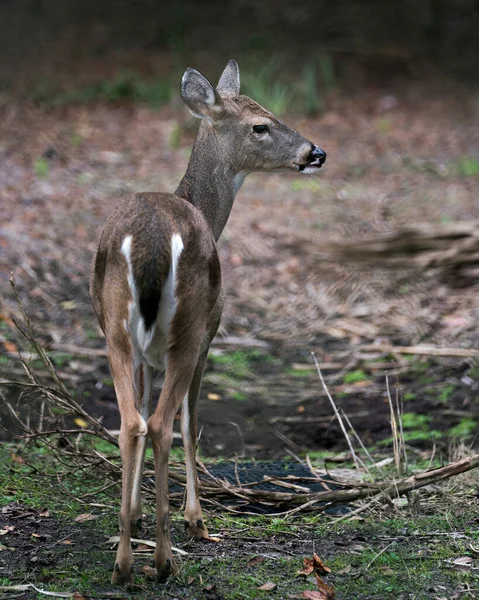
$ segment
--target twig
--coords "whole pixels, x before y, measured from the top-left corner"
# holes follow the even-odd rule
[[[330,394],[325,382],[315,354],[312,352],[311,354],[315,363],[316,368],[321,382],[324,390],[330,402],[336,417],[338,421],[349,448],[353,458],[355,464],[358,471],[362,462],[356,454],[352,443],[349,435],[346,430],[340,414],[333,399]],[[364,467],[364,464],[361,465]]]

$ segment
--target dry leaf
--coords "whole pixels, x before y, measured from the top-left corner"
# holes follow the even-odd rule
[[[40,511],[38,516],[41,517],[46,518],[50,517],[50,514],[48,509],[45,508]]]
[[[76,517],[75,517],[74,521],[80,523],[87,521],[95,520],[99,517],[88,513],[83,513],[85,514],[81,514]]]
[[[312,573],[313,571],[319,574],[325,575],[331,572],[331,568],[327,567],[320,557],[314,552],[313,559],[305,558],[303,562],[303,568],[296,574],[299,576],[304,576],[306,577]]]
[[[75,424],[79,427],[84,428],[88,427],[88,423],[85,419],[78,417],[74,419]]]
[[[16,344],[14,342],[7,340],[6,339],[3,343],[4,346],[6,351],[9,353],[13,354],[14,352],[15,354],[18,352],[18,348]]]
[[[140,544],[135,550],[135,552],[150,552],[150,553],[154,551],[154,548],[148,545],[144,544]]]
[[[471,567],[473,562],[472,558],[468,556],[464,556],[456,558],[452,561],[454,565],[465,567]]]
[[[32,534],[31,532],[31,537],[39,539],[43,537],[42,535],[34,532]]]
[[[221,538],[216,536],[210,536],[210,534],[207,538],[203,538],[207,540],[207,541],[211,541],[217,543],[221,541]]]
[[[61,306],[63,310],[74,310],[77,306],[77,304],[75,300],[68,300],[60,303]]]
[[[7,525],[4,528],[0,529],[0,536],[6,535],[7,534],[15,529],[15,526]]]
[[[301,413],[305,412],[305,407],[303,405],[299,405],[296,409],[297,412]]]
[[[75,600],[87,600],[87,597],[83,596],[80,592],[74,592],[72,596],[72,599]]]
[[[217,401],[218,401],[222,399],[221,396],[215,393],[208,393],[207,396],[208,400]]]
[[[320,576],[316,572],[315,576],[318,589],[319,593],[323,595],[322,600],[333,600],[335,596],[334,586],[330,586],[323,581]]]
[[[258,587],[259,590],[266,591],[270,591],[274,590],[277,586],[275,583],[271,582],[267,582]]]
[[[142,573],[144,574],[147,579],[154,580],[156,579],[157,572],[155,568],[148,566],[150,565],[144,565],[142,569]]]
[[[59,542],[59,544],[66,545],[70,545],[72,544],[72,540],[68,539],[64,540],[63,540]]]
[[[313,565],[314,569],[317,573],[325,575],[331,573],[331,569],[325,565],[325,564],[319,556],[315,553],[314,552],[313,559]]]
[[[191,576],[189,576],[187,581],[187,585],[189,586],[195,581],[195,577]]]
[[[211,583],[213,584],[208,584],[203,587],[203,591],[211,591],[215,588],[215,584]]]
[[[12,453],[11,456],[11,457],[12,462],[19,463],[17,464],[22,464],[24,463],[24,459],[20,456]]]
[[[248,567],[256,566],[258,564],[259,564],[265,560],[265,557],[260,555],[257,555],[250,559],[246,564],[247,568]]]

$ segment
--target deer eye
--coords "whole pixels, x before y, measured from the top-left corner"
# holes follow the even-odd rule
[[[262,124],[258,124],[260,125],[254,125],[252,128],[255,133],[260,134],[264,133],[269,132],[269,128],[268,125]]]

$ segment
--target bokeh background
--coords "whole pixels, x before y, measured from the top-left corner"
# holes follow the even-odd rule
[[[1,284],[0,363],[4,378],[23,376],[15,357],[19,348],[27,351],[12,322],[19,312],[8,282],[11,271],[40,341],[45,345],[65,382],[81,402],[112,429],[118,427],[115,399],[101,336],[88,300],[88,266],[105,218],[124,193],[148,190],[174,190],[185,170],[197,126],[182,105],[177,91],[184,68],[194,66],[215,83],[228,59],[235,58],[240,64],[243,91],[325,149],[329,160],[318,178],[256,175],[247,178],[219,245],[228,297],[222,328],[208,365],[200,412],[203,453],[279,457],[287,450],[327,452],[345,447],[309,354],[315,351],[331,391],[368,445],[390,442],[385,373],[389,374],[403,402],[406,440],[419,448],[436,444],[446,453],[453,439],[474,440],[479,399],[477,288],[459,290],[422,271],[369,269],[320,258],[319,244],[387,232],[415,223],[446,224],[479,219],[479,97],[477,59],[479,52],[479,4],[478,0],[380,1],[376,0],[308,1],[118,1],[4,0],[0,6],[0,280]],[[426,347],[459,349],[459,356],[426,351]],[[18,389],[7,387],[8,399],[18,401]]]

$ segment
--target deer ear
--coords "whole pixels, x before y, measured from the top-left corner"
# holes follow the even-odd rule
[[[238,64],[234,60],[230,60],[228,63],[221,76],[217,86],[217,90],[220,95],[231,96],[238,96],[240,92],[240,77]]]
[[[180,92],[183,100],[192,114],[198,118],[211,117],[213,113],[221,109],[220,104],[214,88],[208,80],[203,75],[193,68],[188,68],[185,72],[182,78]]]

